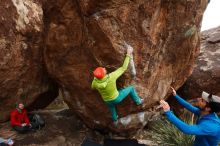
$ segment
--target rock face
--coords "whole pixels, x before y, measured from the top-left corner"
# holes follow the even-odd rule
[[[56,86],[52,85],[50,81],[47,76],[46,72],[44,68],[43,57],[42,39],[43,25],[43,13],[42,6],[40,2],[35,0],[25,0],[27,1],[19,0],[9,0],[5,1],[0,1],[0,25],[1,23],[0,32],[0,99],[0,121],[4,121],[8,119],[10,110],[15,107],[15,103],[22,101],[27,105],[31,105],[31,108],[42,107],[46,106],[49,103],[56,97]],[[42,104],[35,105],[40,102]]]
[[[146,110],[156,104],[159,99],[166,97],[170,86],[179,87],[183,84],[192,71],[195,59],[199,51],[200,43],[200,39],[199,35],[202,16],[208,2],[208,0],[192,0],[188,1],[180,0],[150,0],[146,1],[138,0],[134,1],[124,0],[111,0],[107,1],[95,0],[83,0],[79,1],[69,0],[57,0],[47,1],[45,0],[43,5],[44,13],[45,34],[44,36],[45,44],[44,57],[47,70],[50,76],[60,85],[65,101],[88,126],[95,129],[100,129],[111,130],[115,132],[130,132],[142,127],[154,113]],[[122,64],[126,51],[122,46],[124,41],[133,46],[134,50],[134,60],[137,72],[136,78],[132,78],[128,70],[118,81],[118,88],[131,84],[135,86],[139,95],[145,100],[145,112],[141,112],[141,109],[134,104],[130,98],[125,99],[121,104],[117,106],[119,117],[123,117],[115,124],[113,124],[110,113],[97,91],[91,90],[92,72],[97,66],[105,66],[110,73]]]
[[[45,0],[41,1],[35,0],[9,0],[0,2],[0,12],[1,16],[0,21],[1,26],[0,31],[0,56],[1,61],[0,72],[0,94],[1,106],[0,110],[1,120],[7,118],[9,111],[17,101],[24,101],[30,108],[41,107],[47,104],[57,96],[57,91],[56,84],[58,84],[63,94],[65,101],[72,110],[91,128],[109,130],[120,133],[126,133],[135,132],[136,129],[143,127],[154,114],[149,109],[161,99],[166,97],[170,86],[180,87],[191,73],[200,44],[199,39],[200,25],[203,14],[209,0],[150,0],[146,1],[140,0],[133,1],[127,0],[110,0],[106,1],[100,0]],[[110,113],[97,91],[91,90],[91,83],[93,78],[92,71],[98,66],[104,66],[110,72],[120,67],[125,57],[126,49],[122,46],[125,42],[134,47],[134,58],[137,74],[136,78],[132,78],[129,69],[118,81],[118,89],[131,84],[135,86],[139,95],[145,99],[144,108],[136,106],[130,98],[125,99],[121,104],[117,106],[118,112],[120,118],[117,123],[113,124]],[[48,78],[53,79],[53,84]]]
[[[201,95],[202,91],[206,91],[220,96],[220,44],[220,27],[219,27],[205,31],[202,32],[201,43],[201,50],[199,56],[197,60],[196,65],[192,74],[184,85],[180,90],[180,93],[184,96],[188,98],[193,98],[198,97]]]

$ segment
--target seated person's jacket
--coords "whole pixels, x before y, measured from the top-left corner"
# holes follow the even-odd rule
[[[27,111],[25,109],[21,110],[21,111],[20,113],[18,109],[14,109],[11,113],[10,116],[10,120],[12,128],[14,126],[22,126],[23,123],[27,123],[25,124],[30,125],[30,123],[29,119],[27,115]]]

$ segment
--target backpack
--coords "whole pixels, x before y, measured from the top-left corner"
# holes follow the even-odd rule
[[[43,118],[39,115],[38,114],[34,114],[34,116],[33,114],[30,120],[31,120],[32,127],[35,129],[40,129],[45,126],[45,122]]]

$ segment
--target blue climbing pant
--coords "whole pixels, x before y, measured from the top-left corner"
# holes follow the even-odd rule
[[[119,91],[119,95],[114,100],[106,102],[106,103],[109,108],[112,115],[112,119],[115,121],[117,121],[118,116],[117,113],[116,108],[115,106],[120,103],[123,99],[125,99],[126,96],[130,94],[133,101],[138,105],[142,104],[141,103],[141,100],[134,88],[133,86],[129,86]]]

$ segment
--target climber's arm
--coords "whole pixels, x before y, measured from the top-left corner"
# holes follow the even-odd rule
[[[128,56],[127,54],[126,57],[122,66],[113,72],[111,73],[110,74],[111,77],[117,79],[118,78],[127,70],[130,58],[129,54]]]
[[[95,89],[94,78],[91,85],[92,90],[93,89]]]

